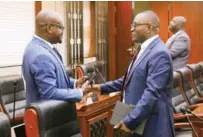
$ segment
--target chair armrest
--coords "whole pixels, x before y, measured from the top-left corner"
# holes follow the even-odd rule
[[[174,120],[181,120],[186,119],[186,116],[181,113],[176,113],[178,114],[174,114]]]
[[[203,98],[199,98],[198,101],[199,103],[203,103]]]
[[[182,122],[180,123],[176,123],[174,124],[175,128],[175,129],[182,128],[191,128],[190,124],[187,122]]]

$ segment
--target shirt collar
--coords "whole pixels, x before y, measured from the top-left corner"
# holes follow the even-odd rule
[[[51,43],[40,37],[35,34],[34,33],[34,37],[39,39],[44,42],[48,45],[53,49],[54,47]]]
[[[148,39],[142,43],[141,48],[143,50],[147,48],[153,40],[159,37],[159,35],[156,35]]]

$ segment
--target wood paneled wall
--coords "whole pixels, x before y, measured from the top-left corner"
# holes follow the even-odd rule
[[[151,1],[149,2],[150,8],[151,10],[155,11],[158,15],[160,19],[160,36],[164,42],[171,36],[171,34],[168,30],[168,25],[171,19],[175,16],[184,16],[187,20],[186,31],[190,37],[191,39],[191,55],[190,55],[188,63],[196,63],[202,61],[203,61],[203,26],[202,28],[203,22],[203,12],[202,8],[203,6],[203,2],[201,1],[169,1],[161,1],[159,2]],[[132,22],[132,2],[115,2],[116,8],[115,20],[116,28],[116,43],[115,47],[116,53],[116,76],[117,78],[123,75],[125,70],[128,65],[129,60],[129,56],[127,54],[126,49],[130,47],[131,45],[131,38],[130,25]],[[112,71],[111,69],[110,72]]]
[[[159,15],[160,21],[160,36],[163,41],[166,42],[168,38],[168,26],[169,22],[168,11],[168,2],[164,1],[160,1],[162,2],[149,2],[150,6],[150,9],[157,13],[158,17]]]
[[[130,57],[128,51],[127,53],[127,49],[131,47],[132,45],[131,33],[130,29],[132,21],[132,2],[123,1],[119,1],[118,3],[117,1],[115,5],[116,7],[115,21],[116,27],[116,65],[116,74],[117,78],[118,78],[124,75],[130,60]],[[110,71],[112,71],[111,69]]]
[[[187,19],[186,30],[186,31],[190,37],[191,41],[191,52],[188,63],[196,63],[202,61],[203,61],[203,55],[202,57],[203,51],[203,28],[201,27],[203,24],[203,12],[202,8],[203,6],[203,2],[199,1],[192,2],[192,1],[185,2],[175,1],[172,1],[168,2],[150,2],[151,9],[157,13],[159,17],[161,22],[160,35],[163,40],[166,41],[167,39],[171,34],[172,33],[166,33],[168,30],[168,25],[170,21],[173,17],[178,16],[183,16]]]
[[[116,66],[116,48],[115,41],[116,43],[115,36],[115,2],[113,1],[109,2],[108,3],[108,8],[109,14],[108,18],[109,22],[108,24],[109,30],[109,57],[109,80],[115,80],[116,78],[116,69],[117,71]]]
[[[169,16],[171,20],[174,16],[183,16],[187,19],[186,30],[186,31],[190,37],[191,41],[191,54],[189,58],[189,62],[187,63],[196,63],[200,61],[203,61],[203,31],[202,27],[203,23],[203,12],[202,8],[203,6],[203,2],[195,2],[190,1],[186,2],[169,2],[170,8],[170,12]]]
[[[43,7],[41,5],[41,1],[35,1],[35,14],[36,16],[41,9]]]

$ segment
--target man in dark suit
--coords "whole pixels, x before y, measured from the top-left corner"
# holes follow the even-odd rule
[[[175,35],[173,35],[167,40],[166,45],[172,58],[173,66],[174,69],[182,68],[182,67],[186,66],[190,53],[190,39],[186,32],[184,31],[186,23],[186,19],[185,18],[181,16],[176,16],[178,17],[174,17],[170,23],[169,28],[169,30]]]
[[[127,70],[125,76],[117,80],[109,82],[99,85],[94,85],[93,88],[102,92],[103,93],[107,93],[122,90],[123,102],[129,104],[136,105],[136,108],[134,109],[119,123],[115,127],[125,131],[126,132],[132,132],[144,119],[148,118],[146,124],[143,135],[141,137],[174,137],[173,113],[172,109],[171,94],[173,75],[172,59],[167,50],[166,47],[159,37],[159,19],[157,15],[152,11],[146,11],[140,13],[134,18],[133,23],[131,28],[132,38],[133,42],[141,43],[141,48],[138,54],[134,56],[134,57]],[[134,133],[130,137],[140,137],[140,136]]]
[[[83,78],[76,80],[72,78],[67,76],[65,70],[61,56],[56,49],[52,44],[60,43],[62,42],[63,28],[64,30],[63,22],[61,16],[57,13],[52,11],[46,10],[42,10],[36,17],[36,23],[35,34],[33,38],[26,48],[24,53],[23,60],[22,71],[23,69],[23,76],[25,80],[26,86],[26,100],[27,104],[40,100],[52,99],[70,101],[80,101],[83,96],[89,89],[88,82],[84,83],[85,78]]]

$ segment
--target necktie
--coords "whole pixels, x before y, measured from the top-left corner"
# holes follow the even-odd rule
[[[125,74],[122,85],[122,91],[121,98],[121,102],[123,99],[123,95],[124,89],[126,82],[127,79],[133,66],[134,62],[135,62],[141,48],[141,46],[139,46],[136,52],[135,53],[135,54],[131,62],[131,63],[128,68]]]
[[[141,48],[141,46],[139,46],[133,58],[128,70],[127,73],[128,74],[130,74],[130,72],[134,63],[136,60],[138,55]],[[127,75],[127,76],[128,76],[129,75]]]
[[[63,63],[62,57],[56,48],[54,47],[53,49],[58,56],[62,63]]]

